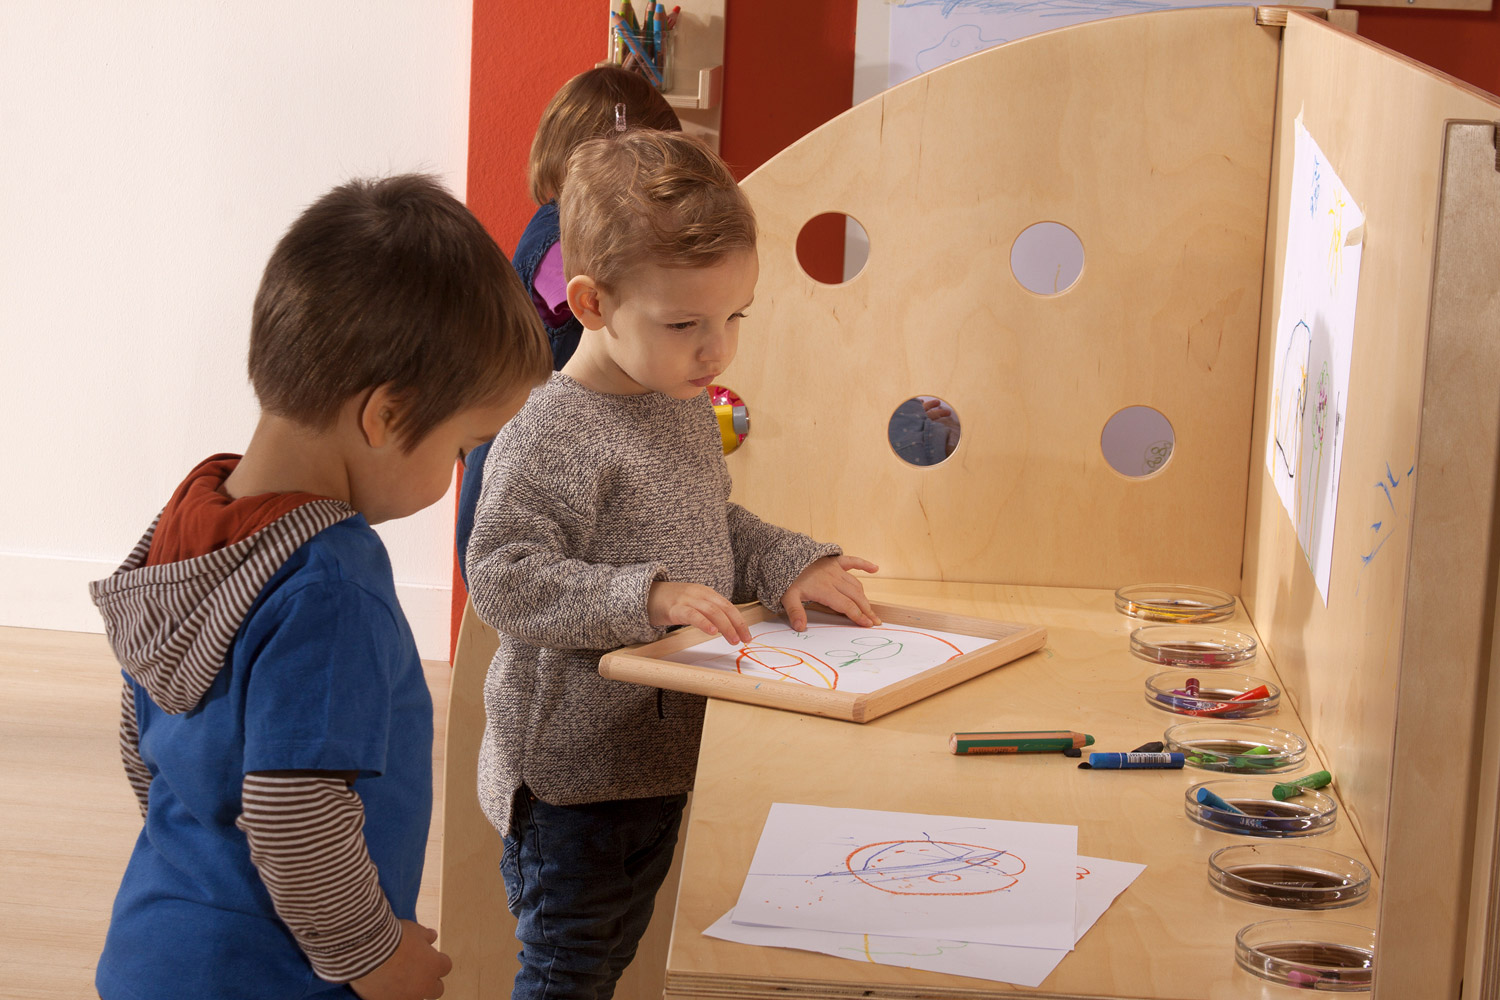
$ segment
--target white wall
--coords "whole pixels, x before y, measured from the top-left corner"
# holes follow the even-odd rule
[[[285,228],[308,202],[349,177],[422,170],[437,174],[461,197],[465,186],[471,18],[470,0],[263,0],[233,4],[183,0],[127,3],[0,0],[0,471],[0,624],[85,631],[102,630],[85,585],[118,565],[191,465],[214,452],[243,450],[258,412],[243,369],[251,303],[266,257]],[[451,496],[420,515],[380,528],[392,555],[398,587],[424,657],[447,658],[453,505]]]

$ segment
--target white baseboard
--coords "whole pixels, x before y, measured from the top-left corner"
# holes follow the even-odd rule
[[[103,623],[88,594],[88,583],[112,574],[120,562],[16,553],[0,553],[0,626],[94,633],[103,633]],[[397,595],[413,631],[421,657],[426,660],[449,660],[452,587],[397,583]]]

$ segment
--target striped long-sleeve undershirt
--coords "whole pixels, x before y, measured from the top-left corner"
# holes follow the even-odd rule
[[[247,835],[252,860],[268,890],[278,915],[287,925],[320,979],[343,984],[368,974],[389,957],[399,944],[402,930],[381,888],[363,836],[364,812],[360,798],[342,778],[333,776],[289,776],[250,774],[244,777],[242,814],[235,823]]]
[[[135,691],[133,683],[127,679],[123,681],[121,704],[120,739],[121,758],[128,779],[137,798],[142,817],[146,816],[151,778],[149,770],[143,762],[139,749],[139,740],[135,700]]]

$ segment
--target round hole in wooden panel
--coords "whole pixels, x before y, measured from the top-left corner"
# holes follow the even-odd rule
[[[942,463],[957,449],[960,437],[960,425],[958,416],[952,405],[935,396],[915,396],[906,400],[894,409],[888,425],[888,440],[895,454],[909,464],[917,466],[930,466]]]
[[[748,408],[743,399],[731,389],[716,384],[708,386],[709,396],[717,418],[724,453],[728,454],[738,448],[748,435],[750,427]]]
[[[1051,221],[1037,223],[1026,228],[1014,241],[1011,252],[1011,268],[1018,282],[1027,289],[1037,294],[1050,295],[1064,291],[1073,285],[1083,270],[1084,252],[1082,242],[1069,227]]]
[[[816,281],[826,284],[840,284],[853,278],[863,269],[868,258],[869,246],[868,234],[858,220],[842,213],[830,212],[817,215],[804,224],[798,235],[796,246],[797,259],[804,271]]]
[[[1149,406],[1136,405],[1125,407],[1114,414],[1105,424],[1100,442],[1105,459],[1114,470],[1127,477],[1138,478],[1152,475],[1165,466],[1172,453],[1175,437],[1170,421],[1159,411]]]

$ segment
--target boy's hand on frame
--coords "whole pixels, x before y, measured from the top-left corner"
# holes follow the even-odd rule
[[[648,620],[653,626],[692,625],[711,635],[720,635],[731,644],[752,642],[752,636],[738,608],[712,588],[695,583],[668,581],[656,581],[649,589],[647,603]]]
[[[452,960],[433,946],[438,933],[413,921],[401,920],[402,936],[397,948],[387,960],[366,975],[348,984],[362,1000],[435,1000],[443,995],[444,987],[442,980],[452,969]]]
[[[871,607],[861,582],[848,571],[855,568],[867,573],[876,573],[879,566],[856,556],[825,556],[814,561],[793,581],[783,596],[782,603],[790,624],[796,631],[803,631],[807,625],[807,614],[802,602],[815,601],[865,627],[882,624]]]

